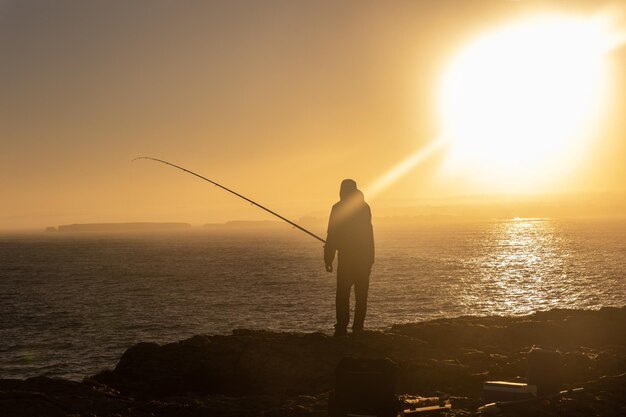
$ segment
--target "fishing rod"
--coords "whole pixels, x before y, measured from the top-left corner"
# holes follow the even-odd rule
[[[143,159],[159,162],[181,170],[204,180],[238,197],[243,199],[282,220],[286,222],[307,234],[325,244],[325,240],[313,233],[290,220],[284,217],[262,205],[230,189],[214,181],[192,171],[175,164],[159,159],[151,157],[137,157],[130,162]]]

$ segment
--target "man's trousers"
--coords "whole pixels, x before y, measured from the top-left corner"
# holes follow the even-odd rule
[[[367,305],[369,282],[371,267],[358,267],[342,265],[339,263],[337,271],[336,310],[336,318],[337,322],[335,326],[337,332],[344,332],[347,328],[350,318],[350,295],[352,286],[354,286],[355,292],[355,315],[352,327],[352,330],[362,330],[363,328],[367,309]]]

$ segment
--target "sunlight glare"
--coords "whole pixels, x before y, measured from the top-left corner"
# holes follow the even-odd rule
[[[448,167],[463,170],[484,183],[510,186],[514,184],[521,186],[543,180],[547,176],[570,168],[583,147],[584,141],[601,113],[606,93],[607,65],[604,54],[619,43],[614,36],[609,36],[600,20],[584,20],[565,17],[553,16],[538,18],[507,26],[483,36],[473,42],[455,57],[443,76],[439,99],[439,111],[445,135],[453,141],[447,163]]]

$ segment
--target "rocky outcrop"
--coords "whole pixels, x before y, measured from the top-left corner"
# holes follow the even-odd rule
[[[626,309],[605,308],[599,311],[578,311],[558,310],[521,317],[465,317],[394,326],[387,332],[361,332],[346,338],[335,338],[319,333],[306,334],[276,333],[262,331],[236,330],[230,336],[198,336],[179,342],[161,346],[151,343],[140,343],[127,350],[114,370],[100,374],[94,378],[129,395],[164,396],[190,393],[202,394],[249,395],[254,394],[275,395],[317,393],[328,391],[332,386],[332,377],[335,366],[343,356],[370,357],[388,357],[400,364],[401,374],[399,389],[404,392],[428,392],[438,391],[456,395],[479,396],[483,380],[524,377],[526,373],[526,354],[534,344],[557,347],[563,354],[564,383],[572,385],[581,384],[588,380],[626,371]]]
[[[0,380],[0,410],[11,410],[10,415],[102,415],[106,416],[145,415],[167,416],[240,415],[325,416],[328,392],[332,389],[334,368],[343,356],[388,357],[398,363],[400,370],[398,393],[451,397],[453,408],[452,415],[463,415],[481,405],[482,382],[491,379],[520,379],[526,375],[526,354],[534,344],[550,345],[561,350],[564,388],[584,386],[586,391],[569,400],[553,404],[549,410],[533,410],[531,415],[592,416],[623,416],[626,409],[626,307],[590,311],[556,310],[520,317],[464,317],[393,326],[386,332],[361,332],[341,339],[322,334],[276,333],[264,331],[236,330],[229,336],[196,336],[180,342],[167,344],[140,343],[126,350],[115,368],[86,379],[81,383],[35,377],[26,381]],[[512,415],[524,415],[525,410],[511,410]],[[45,410],[45,413],[27,413],[23,410]]]

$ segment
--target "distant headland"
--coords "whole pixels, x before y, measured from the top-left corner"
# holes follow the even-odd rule
[[[52,232],[56,231],[61,232],[116,232],[139,231],[162,231],[185,230],[191,228],[191,225],[187,223],[171,223],[149,222],[131,222],[127,223],[93,223],[77,224],[59,225],[57,228],[51,227],[46,228],[46,232]]]

